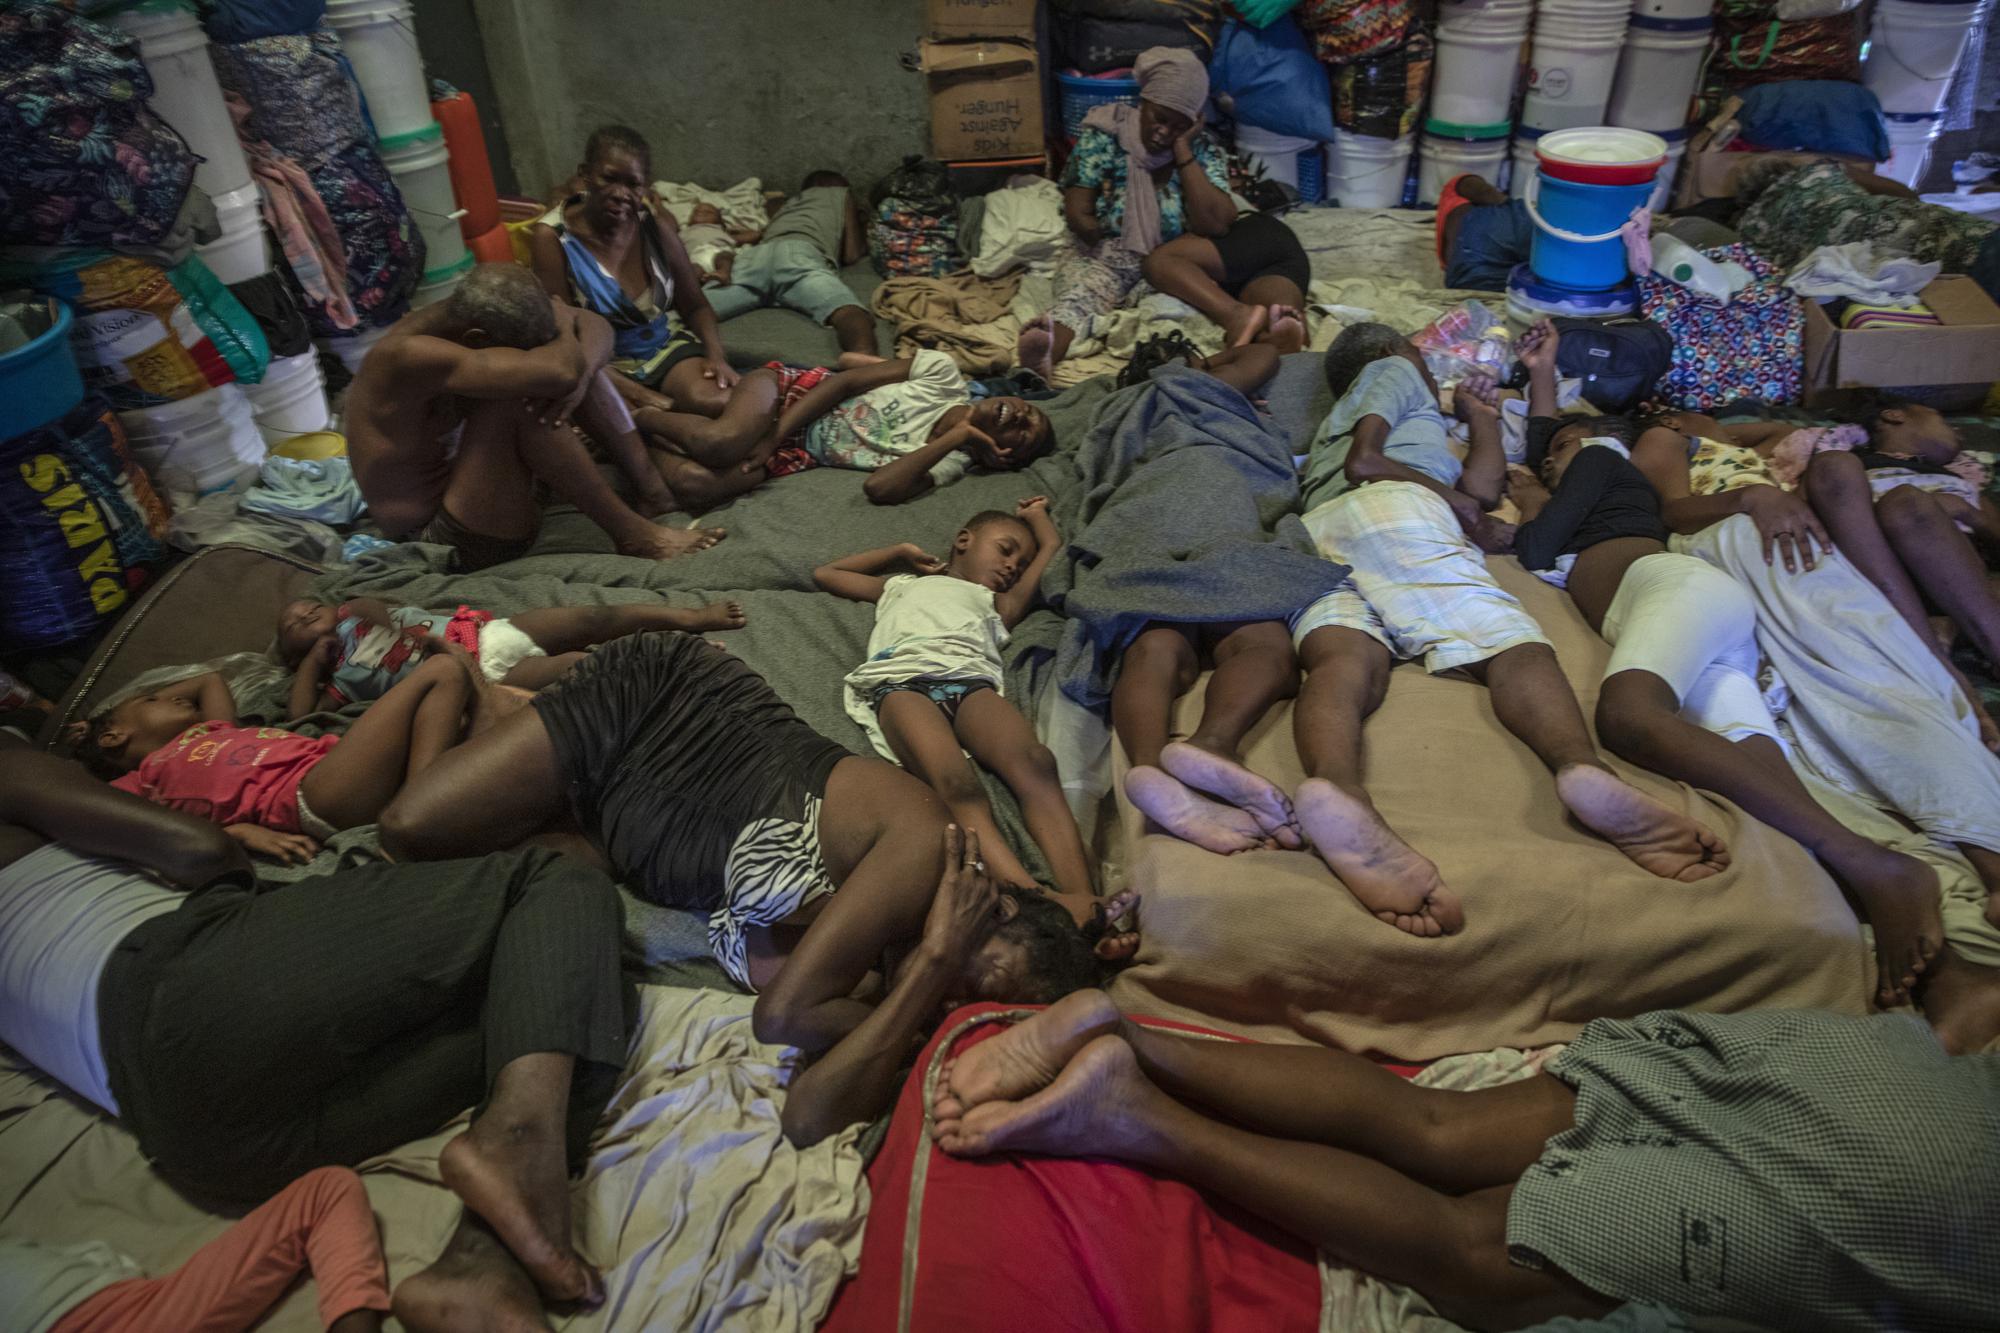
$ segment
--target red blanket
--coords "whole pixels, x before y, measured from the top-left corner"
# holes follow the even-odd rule
[[[948,1330],[952,1333],[1169,1333],[1180,1330],[1226,1333],[1304,1333],[1319,1327],[1320,1286],[1315,1258],[1307,1246],[1247,1216],[1213,1205],[1192,1187],[1114,1162],[1001,1156],[978,1160],[956,1160],[931,1147],[925,1122],[922,1085],[946,1040],[960,1051],[1000,1031],[996,1022],[964,1027],[976,1015],[1020,1012],[1019,1008],[982,1004],[956,1011],[926,1047],[899,1098],[886,1143],[866,1173],[873,1196],[858,1274],[841,1290],[821,1333]]]

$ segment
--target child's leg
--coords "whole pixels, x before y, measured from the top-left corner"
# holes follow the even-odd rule
[[[1019,800],[1027,827],[1049,864],[1058,892],[1068,897],[1087,897],[1094,893],[1090,865],[1077,824],[1063,792],[1055,756],[1039,739],[1025,716],[996,690],[986,689],[967,695],[960,705],[954,732],[976,759],[998,775]]]
[[[507,620],[551,656],[574,652],[634,634],[661,630],[697,633],[741,627],[745,623],[740,601],[726,601],[691,608],[642,603],[542,608],[511,615]]]
[[[577,425],[608,452],[640,497],[635,509],[645,517],[652,517],[673,510],[675,501],[649,455],[643,438],[636,427],[631,408],[611,371],[600,371],[593,379],[591,388],[573,416]]]
[[[284,1295],[302,1270],[310,1268],[317,1287],[319,1314],[325,1327],[354,1312],[387,1313],[390,1307],[384,1260],[372,1210],[358,1175],[344,1168],[320,1168],[302,1176],[199,1250],[180,1269],[161,1277],[114,1284],[69,1312],[56,1326],[63,1333],[142,1333],[146,1330],[173,1330],[177,1333],[237,1333],[254,1325]]]
[[[1941,657],[1949,656],[1936,644],[1922,596],[1895,550],[1888,541],[1876,513],[1874,495],[1861,460],[1849,452],[1835,450],[1816,453],[1807,465],[1799,486],[1840,552],[1882,593],[1924,644]]]
[[[1268,382],[1277,371],[1280,358],[1278,350],[1268,343],[1254,342],[1229,348],[1207,359],[1206,372],[1248,396]]]
[[[780,387],[777,375],[766,368],[749,371],[735,386],[718,416],[711,417],[687,412],[643,409],[634,416],[639,428],[649,435],[662,437],[696,461],[712,469],[725,469],[740,463],[770,428],[778,404]]]
[[[1000,831],[979,779],[962,752],[951,723],[928,697],[918,691],[898,690],[884,697],[877,717],[891,749],[903,767],[930,786],[945,801],[955,821],[978,835],[981,853],[994,880],[1005,887],[1032,888],[1036,883]]]
[[[1651,671],[1621,669],[1602,683],[1596,715],[1598,733],[1610,751],[1651,770],[1726,797],[1805,846],[1845,885],[1873,927],[1880,968],[1878,987],[1884,1004],[1900,1003],[1942,945],[1937,877],[1924,863],[1882,847],[1846,828],[1811,797],[1774,741],[1759,735],[1735,742],[1686,720],[1671,683]]]
[[[1215,666],[1205,697],[1202,719],[1188,741],[1167,746],[1163,758],[1168,772],[1195,789],[1219,797],[1253,816],[1262,832],[1286,848],[1300,846],[1292,804],[1275,784],[1244,767],[1239,750],[1244,736],[1276,702],[1297,695],[1300,676],[1288,628],[1272,620],[1233,627],[1216,645],[1213,655]]]
[[[873,313],[860,305],[847,305],[835,310],[827,321],[835,333],[842,353],[860,353],[872,356],[878,353],[876,322]]]
[[[1224,329],[1225,341],[1234,342],[1253,306],[1236,298],[1224,289],[1225,266],[1223,257],[1214,240],[1186,233],[1161,245],[1147,255],[1141,269],[1147,281],[1156,289],[1187,303]]]
[[[1270,346],[1282,355],[1302,350],[1307,339],[1303,313],[1307,296],[1295,279],[1274,273],[1255,278],[1244,286],[1239,298],[1253,309],[1269,311],[1269,318],[1262,333],[1256,335],[1257,341]]]
[[[552,654],[524,659],[505,672],[497,683],[508,688],[537,692],[553,684],[586,658],[586,653],[578,651]]]
[[[1176,701],[1192,686],[1200,673],[1197,652],[1188,630],[1179,625],[1154,624],[1144,629],[1124,653],[1111,702],[1113,728],[1132,768],[1159,766],[1160,752],[1170,739],[1172,709]]]
[[[431,656],[363,713],[333,749],[307,773],[299,789],[314,812],[338,830],[374,822],[403,786],[461,738],[468,706],[473,701],[476,667],[455,655]]]

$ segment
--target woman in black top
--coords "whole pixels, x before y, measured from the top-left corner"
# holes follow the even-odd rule
[[[1658,496],[1619,446],[1583,443],[1594,436],[1629,445],[1633,427],[1614,418],[1555,417],[1556,329],[1544,321],[1523,336],[1520,353],[1530,372],[1530,458],[1546,442],[1541,479],[1522,467],[1511,470],[1510,491],[1522,513],[1513,548],[1526,567],[1538,573],[1568,564],[1566,585],[1574,603],[1614,649],[1599,694],[1594,722],[1603,745],[1631,762],[1727,798],[1808,847],[1852,896],[1875,929],[1880,999],[1886,1005],[1904,1002],[1943,944],[1937,877],[1923,862],[1877,845],[1848,829],[1820,806],[1793,772],[1759,687],[1755,604],[1737,582],[1698,558],[1668,552]]]

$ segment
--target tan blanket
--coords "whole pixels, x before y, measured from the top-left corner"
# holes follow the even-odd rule
[[[753,997],[646,986],[626,1079],[613,1099],[573,1198],[579,1249],[604,1270],[608,1301],[601,1309],[560,1321],[564,1329],[790,1330],[813,1327],[858,1259],[868,1196],[854,1129],[802,1152],[785,1144],[777,1121],[793,1067],[789,1051],[755,1042],[748,1019]],[[130,1135],[0,1048],[0,1235],[59,1244],[101,1239],[156,1274],[177,1266],[229,1224],[180,1197],[147,1166]],[[458,1201],[437,1182],[436,1154],[463,1126],[459,1122],[362,1168],[395,1283],[432,1260],[457,1222]],[[318,1329],[310,1287],[301,1285],[259,1327],[260,1333]]]
[[[1309,1040],[1417,1061],[1504,1046],[1539,1046],[1569,1039],[1590,1019],[1671,1007],[1719,1011],[1781,1006],[1865,1013],[1873,969],[1858,922],[1831,880],[1796,843],[1716,798],[1618,764],[1642,789],[1709,823],[1730,844],[1732,868],[1693,886],[1653,878],[1568,819],[1540,762],[1496,722],[1484,687],[1402,666],[1394,671],[1385,704],[1368,724],[1367,777],[1377,806],[1412,845],[1435,861],[1465,904],[1467,927],[1455,937],[1423,941],[1378,922],[1310,852],[1252,852],[1224,858],[1144,827],[1144,818],[1120,797],[1128,883],[1143,892],[1141,958],[1112,987],[1115,998],[1140,1013],[1223,1025],[1266,1040]],[[1510,557],[1490,561],[1501,585],[1520,598],[1549,634],[1589,716],[1608,651],[1563,594],[1530,576]],[[1252,767],[1291,790],[1302,778],[1287,706],[1266,719],[1246,753]],[[1176,729],[1185,736],[1198,715],[1200,684],[1182,703]]]

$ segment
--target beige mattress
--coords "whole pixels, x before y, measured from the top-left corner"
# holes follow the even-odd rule
[[[1224,1025],[1264,1040],[1308,1040],[1410,1060],[1565,1041],[1590,1019],[1671,1007],[1721,1011],[1766,1007],[1814,1007],[1859,1014],[1867,1009],[1873,967],[1858,921],[1835,885],[1798,844],[1718,798],[1613,761],[1640,788],[1706,822],[1728,841],[1734,864],[1722,874],[1690,886],[1654,878],[1567,818],[1546,771],[1528,749],[1499,726],[1484,688],[1463,680],[1431,678],[1413,663],[1396,668],[1383,706],[1367,726],[1367,776],[1373,798],[1393,827],[1436,864],[1465,904],[1467,927],[1453,938],[1422,940],[1377,921],[1310,852],[1256,852],[1220,857],[1158,831],[1119,796],[1128,885],[1143,892],[1141,955],[1112,987],[1121,1004],[1145,1014]],[[1588,716],[1609,651],[1562,594],[1526,573],[1512,557],[1490,560],[1501,585],[1520,598],[1548,634]],[[1302,778],[1287,704],[1265,720],[1246,749],[1251,767],[1291,790]],[[1185,736],[1197,718],[1206,678],[1182,701],[1175,726]]]

